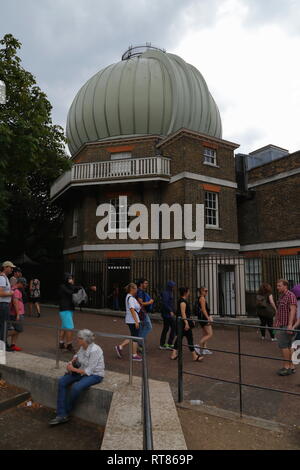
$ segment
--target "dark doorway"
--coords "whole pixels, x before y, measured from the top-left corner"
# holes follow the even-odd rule
[[[235,280],[235,267],[232,265],[218,265],[218,276],[219,298],[219,314],[222,316],[236,316],[236,303]]]
[[[115,310],[125,310],[125,301],[126,293],[124,287],[130,282],[131,270],[131,259],[111,259],[113,260],[108,260],[108,264],[107,269],[108,269],[107,276],[108,281],[107,284],[108,291],[107,306]]]

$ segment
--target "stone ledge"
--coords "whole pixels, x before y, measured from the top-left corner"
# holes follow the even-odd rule
[[[80,418],[105,427],[105,432],[102,444],[102,450],[143,450],[143,431],[141,419],[141,378],[133,376],[133,384],[129,386],[129,379],[128,375],[107,371],[104,380],[99,384],[95,385],[81,395],[75,408],[73,414]],[[15,353],[7,353],[7,365],[0,365],[3,379],[11,384],[30,391],[33,400],[51,408],[56,408],[57,386],[58,378],[64,374],[66,363],[61,361],[59,369],[55,368],[55,360],[19,352]],[[154,448],[156,450],[187,450],[186,444],[169,384],[165,382],[149,380]]]

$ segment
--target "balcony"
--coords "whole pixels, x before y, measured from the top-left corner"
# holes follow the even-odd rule
[[[156,179],[168,181],[170,178],[170,158],[159,157],[151,157],[108,161],[79,164],[75,164],[72,169],[66,172],[53,183],[50,192],[51,199],[55,198],[69,186],[76,185],[76,186],[92,184],[126,182],[139,180],[145,181],[147,180]]]

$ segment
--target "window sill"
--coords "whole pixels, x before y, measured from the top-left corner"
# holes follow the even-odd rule
[[[220,166],[218,165],[207,162],[203,162],[204,165],[210,166],[216,168],[220,168]]]
[[[210,230],[217,230],[222,231],[223,229],[219,227],[215,226],[207,226],[206,224],[205,229]]]

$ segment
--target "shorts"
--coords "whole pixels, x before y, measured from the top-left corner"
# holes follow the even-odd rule
[[[30,297],[29,300],[30,303],[39,303],[40,301],[40,297]]]
[[[276,333],[276,337],[278,341],[278,347],[281,349],[290,349],[295,338],[296,334],[291,334],[286,331],[285,332],[286,328],[285,326],[285,330],[277,330]]]
[[[135,323],[129,323],[127,324],[128,326],[130,331],[130,335],[132,336],[139,337],[139,333],[140,327],[138,330],[135,326]]]
[[[67,310],[65,311],[61,311],[59,312],[62,323],[61,328],[64,329],[70,329],[70,330],[74,329],[73,316],[73,311]]]
[[[11,324],[8,331],[15,330],[16,333],[21,333],[25,330],[24,329],[23,323],[24,315],[20,315],[19,319],[20,320],[16,321],[16,316],[11,314],[9,320],[12,321],[17,322],[12,324]]]

